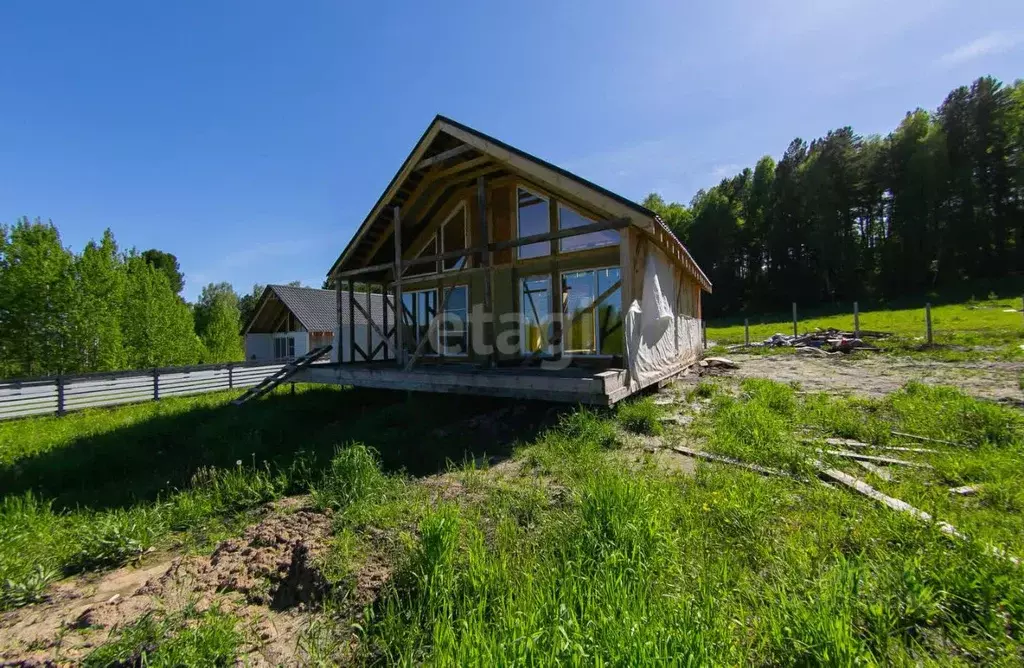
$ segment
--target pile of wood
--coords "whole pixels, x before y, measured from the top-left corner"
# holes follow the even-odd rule
[[[890,332],[860,331],[858,336],[851,332],[834,329],[817,329],[813,332],[796,335],[788,335],[777,333],[761,342],[750,343],[750,347],[792,347],[813,354],[827,355],[831,354],[848,353],[858,350],[871,351],[879,351],[880,349],[866,342],[866,338],[884,338],[890,336]],[[746,346],[740,345],[731,347],[737,349]]]

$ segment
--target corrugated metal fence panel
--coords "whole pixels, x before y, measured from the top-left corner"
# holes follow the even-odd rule
[[[45,378],[0,382],[0,419],[57,413],[62,393],[64,412],[69,411],[153,400],[157,398],[184,396],[233,389],[244,389],[257,384],[280,369],[282,364],[245,364],[236,366],[214,365],[206,367],[183,367],[144,371],[109,372],[54,378]],[[59,387],[62,381],[63,393]]]

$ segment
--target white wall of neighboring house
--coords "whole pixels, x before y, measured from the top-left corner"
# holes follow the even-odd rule
[[[274,361],[274,339],[293,337],[295,341],[294,357],[299,357],[309,352],[309,334],[303,330],[293,332],[267,333],[247,333],[245,339],[245,359],[249,361]]]

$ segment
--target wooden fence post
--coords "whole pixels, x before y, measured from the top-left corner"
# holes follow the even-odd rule
[[[931,346],[933,342],[932,323],[930,308],[930,303],[926,303],[925,310],[926,327],[927,337],[927,344]]]
[[[854,338],[860,338],[859,317],[859,304],[855,301],[853,305],[854,323]]]
[[[65,382],[63,376],[58,376],[56,380],[57,398],[57,403],[56,416],[63,416],[65,413]]]
[[[798,325],[797,306],[796,302],[792,302],[792,307],[793,333],[794,337],[798,335]]]
[[[152,368],[153,388],[153,400],[160,400],[159,387],[159,372],[157,368]]]
[[[744,321],[744,346],[750,346],[749,323],[749,319],[745,318]]]

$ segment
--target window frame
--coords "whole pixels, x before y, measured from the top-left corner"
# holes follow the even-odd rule
[[[621,232],[617,230],[603,230],[573,237],[566,237],[558,240],[558,248],[559,254],[565,254],[583,252],[620,245],[621,243]],[[583,248],[567,249],[564,246],[565,242],[569,242],[592,234],[600,234],[604,232],[614,232],[618,235],[618,239],[604,243]],[[578,208],[563,200],[557,200],[557,229],[560,231],[564,229],[573,229],[572,227],[566,228],[562,228],[562,215],[561,211],[563,208],[573,212],[591,223],[599,222],[591,214],[585,213]]]
[[[444,247],[444,228],[461,212],[463,216],[463,250],[468,249],[470,245],[469,222],[469,215],[468,208],[464,199],[458,203],[440,225],[435,235],[437,242],[437,246],[440,250],[439,254],[443,254],[449,250]],[[450,268],[445,268],[445,260],[440,260],[440,268],[442,272],[458,271],[468,264],[469,256],[467,255],[460,258],[456,259],[456,265]]]
[[[516,182],[514,191],[514,203],[516,222],[516,239],[520,239],[524,236],[521,229],[519,197],[519,190],[523,191],[545,202],[547,206],[547,218],[548,224],[545,230],[550,233],[550,219],[552,202],[553,198],[538,192],[533,187],[527,187],[523,182]],[[537,245],[544,244],[548,244],[548,251],[542,254],[527,257],[523,257],[522,252],[526,246],[522,245],[516,247],[516,260],[519,261],[543,258],[551,256],[550,242],[536,242]],[[529,244],[530,247],[535,244]]]
[[[446,342],[439,332],[438,336],[439,342],[440,354],[446,357],[468,357],[470,341],[469,336],[469,313],[471,304],[470,297],[470,287],[468,283],[460,283],[450,286],[445,286],[445,291],[452,290],[464,289],[466,296],[466,303],[464,325],[462,331],[465,343],[463,352],[450,352]],[[442,323],[447,323],[447,304],[442,316]]]
[[[525,345],[527,324],[525,299],[527,282],[542,280],[546,282],[548,293],[548,311],[544,314],[538,313],[538,318],[546,315],[547,319],[543,323],[537,322],[538,326],[544,325],[545,337],[552,323],[552,316],[551,309],[554,297],[553,285],[550,274],[533,274],[520,277],[518,289],[519,309],[520,313],[519,322],[519,351],[521,357],[528,357],[537,354],[553,354],[553,346],[549,339],[544,340],[540,351],[528,351]]]
[[[592,358],[613,358],[617,353],[601,353],[602,346],[600,324],[597,314],[600,304],[593,309],[593,338],[595,345],[594,352],[586,353],[570,353],[574,356]],[[622,267],[618,265],[608,265],[597,267],[590,267],[560,272],[559,280],[564,282],[567,275],[591,272],[593,279],[593,289],[594,299],[600,296],[598,272],[613,269],[618,269],[620,276],[619,281],[621,282]],[[566,338],[568,331],[568,322],[562,322],[562,344],[563,350],[567,348]],[[619,308],[620,318],[624,320],[621,301],[621,284],[620,288],[620,303]],[[619,355],[625,355],[623,350]]]

